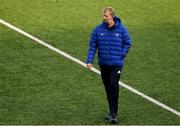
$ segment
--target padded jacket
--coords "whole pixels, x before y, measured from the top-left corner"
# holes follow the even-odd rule
[[[124,58],[125,58],[131,45],[131,41],[130,36],[126,28],[121,22],[120,18],[116,16],[114,18],[115,23],[113,27],[109,28],[107,23],[103,22],[94,29],[91,35],[91,36],[89,44],[89,49],[86,63],[89,64],[93,64],[94,57],[97,49],[98,51],[98,63],[99,65],[118,66],[123,66],[124,62]]]

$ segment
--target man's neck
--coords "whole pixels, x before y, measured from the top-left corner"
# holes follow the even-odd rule
[[[109,28],[113,27],[115,23],[113,19],[112,22],[109,22],[108,25]]]

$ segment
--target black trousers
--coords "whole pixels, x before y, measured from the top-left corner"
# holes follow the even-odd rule
[[[100,65],[101,72],[101,76],[105,89],[107,97],[107,99],[109,107],[110,114],[115,114],[117,115],[118,110],[118,106],[119,90],[119,84],[118,84],[121,74],[123,66],[114,66]]]

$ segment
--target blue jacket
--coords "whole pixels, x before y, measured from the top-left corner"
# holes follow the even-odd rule
[[[89,44],[89,49],[86,63],[88,64],[88,63],[92,64],[93,62],[96,51],[97,49],[98,51],[98,63],[99,65],[118,66],[123,66],[124,62],[124,59],[127,54],[129,49],[131,45],[131,40],[129,34],[127,30],[123,24],[121,24],[121,20],[116,15],[114,18],[115,24],[113,27],[109,28],[107,24],[104,22],[103,22],[94,29],[91,35],[90,41]]]

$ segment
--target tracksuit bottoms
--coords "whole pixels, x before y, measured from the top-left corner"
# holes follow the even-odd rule
[[[119,84],[118,84],[121,74],[123,66],[114,66],[100,65],[101,76],[105,89],[107,97],[107,99],[109,107],[110,114],[114,114],[117,115],[118,110],[118,106],[119,90]]]

